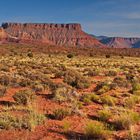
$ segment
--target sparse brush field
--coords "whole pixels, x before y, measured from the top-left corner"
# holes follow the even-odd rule
[[[132,140],[140,140],[140,58],[136,57],[132,57],[112,56],[108,58],[104,55],[100,56],[88,56],[69,54],[60,54],[34,53],[30,51],[22,53],[15,50],[13,53],[7,54],[0,56],[0,140],[63,140],[67,139],[72,140],[121,140],[125,139]]]

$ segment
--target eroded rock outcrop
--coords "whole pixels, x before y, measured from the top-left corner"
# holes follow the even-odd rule
[[[2,43],[6,41],[7,39],[7,34],[3,28],[1,26],[0,28],[0,43]]]
[[[23,23],[3,23],[1,27],[5,30],[9,37],[8,40],[12,41],[21,42],[38,42],[51,44],[56,45],[74,46],[78,46],[97,47],[105,47],[105,45],[104,45],[98,41],[98,40],[84,32],[83,32],[80,24],[46,24],[41,23],[41,24],[26,23],[22,24]]]

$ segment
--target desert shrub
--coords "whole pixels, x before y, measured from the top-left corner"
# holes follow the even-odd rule
[[[121,77],[115,77],[113,81],[113,83],[114,83],[119,87],[123,87],[128,88],[129,86],[129,82],[123,78]]]
[[[116,98],[109,95],[105,95],[101,97],[101,101],[102,103],[110,106],[114,106],[117,102]]]
[[[109,109],[102,109],[104,110],[99,110],[98,113],[99,120],[104,121],[105,121],[105,122],[109,120],[112,116],[113,115]]]
[[[140,83],[133,83],[132,86],[132,93],[136,95],[140,95]]]
[[[3,97],[6,92],[6,87],[1,85],[0,86],[0,97]]]
[[[65,117],[70,115],[71,114],[70,110],[61,108],[62,109],[56,109],[53,111],[53,115],[55,119],[59,120],[63,120]]]
[[[93,94],[90,95],[90,97],[91,101],[97,103],[101,103],[101,99],[100,96],[93,93]]]
[[[29,112],[29,114],[25,117],[23,118],[24,124],[22,127],[23,128],[31,130],[35,130],[33,129],[38,125],[42,124],[46,118],[44,114],[40,114],[36,112]]]
[[[13,87],[20,87],[19,82],[20,84],[20,78],[16,77],[12,77],[10,82],[10,86]]]
[[[61,102],[59,103],[64,102],[66,101],[71,102],[77,98],[79,97],[79,95],[75,90],[68,86],[62,85],[59,86],[52,91],[53,99],[56,101]]]
[[[138,113],[131,111],[124,111],[126,112],[121,112],[117,115],[114,117],[114,123],[113,121],[115,128],[120,130],[124,129],[128,130],[130,127],[131,126],[139,122],[140,120],[140,115]]]
[[[106,56],[106,58],[110,58],[111,57],[108,53]]]
[[[55,74],[55,78],[62,78],[64,76],[64,72],[62,71],[57,71]]]
[[[16,123],[19,121],[21,123],[21,122],[20,118],[17,118],[6,112],[7,113],[1,113],[0,116],[0,129],[9,129],[13,127],[16,127],[21,128],[21,124],[19,124]]]
[[[31,82],[31,80],[27,78],[23,78],[19,80],[19,84],[21,87],[25,87],[30,86]]]
[[[6,112],[2,112],[0,115],[0,129],[11,129],[15,128],[22,129],[26,129],[33,130],[35,127],[36,126],[40,124],[42,124],[45,119],[45,116],[44,115],[33,112],[31,112],[25,116],[19,116],[21,117],[17,116],[19,117],[9,114],[11,113]]]
[[[32,52],[28,52],[27,55],[30,59],[31,58],[33,57],[33,53]]]
[[[64,82],[65,82],[70,85],[79,89],[81,89],[88,88],[90,85],[90,83],[87,78],[86,78],[82,75],[76,71],[72,70],[67,70],[64,75]]]
[[[5,65],[7,64],[4,64],[0,66],[0,71],[9,72],[10,71],[8,66]]]
[[[126,74],[126,79],[130,81],[133,81],[135,77],[135,75],[130,73]]]
[[[112,70],[113,71],[109,71],[104,74],[107,76],[116,76],[117,74],[117,72]]]
[[[90,69],[88,69],[87,75],[90,76],[98,76],[100,73],[98,70]]]
[[[80,109],[83,107],[83,103],[79,101],[78,101],[76,105],[77,108]]]
[[[100,103],[101,103],[100,97],[97,95],[93,93],[89,94],[86,94],[82,96],[80,100],[86,104],[87,105],[91,103],[91,102]]]
[[[110,84],[107,82],[102,82],[98,83],[94,91],[98,93],[98,94],[102,94],[109,91],[110,89]]]
[[[36,82],[32,84],[32,89],[36,92],[42,92],[44,90],[44,86],[38,82]]]
[[[34,101],[35,97],[35,93],[34,93],[30,90],[20,90],[20,91],[15,93],[13,96],[13,97],[17,104],[27,105],[32,102]]]
[[[1,75],[0,78],[0,83],[1,85],[8,86],[10,82],[10,77],[6,75]]]
[[[67,121],[64,121],[63,124],[63,129],[64,133],[69,133],[71,125],[71,123]]]
[[[125,99],[124,104],[124,106],[129,108],[133,108],[135,105],[140,103],[140,97],[139,97],[135,95],[131,96]]]
[[[68,58],[73,58],[74,56],[74,54],[70,53],[68,54],[67,55]]]
[[[103,123],[99,122],[93,122],[95,123],[91,122],[88,122],[85,127],[85,136],[89,139],[106,139],[111,136],[110,135],[110,134],[106,127]]]
[[[82,98],[82,103],[83,101],[85,105],[88,105],[92,102],[90,96],[86,95]]]

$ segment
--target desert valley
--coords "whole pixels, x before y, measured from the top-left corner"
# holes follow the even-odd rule
[[[7,23],[3,23],[0,32],[0,88],[0,139],[5,140],[55,140],[59,139],[82,140],[106,139],[108,140],[129,139],[138,140],[140,137],[140,60],[140,52],[139,47],[129,47],[127,42],[131,44],[137,43],[139,39],[124,39],[112,38],[110,43],[103,43],[99,38],[91,36],[83,31],[80,24],[57,24]],[[118,42],[123,45],[119,49]],[[113,47],[112,48],[112,44],[117,46]],[[103,40],[111,40],[106,38]]]
[[[0,18],[0,140],[140,140],[140,25],[140,2],[137,0],[73,0],[68,1],[64,0],[26,0],[22,1],[16,0],[1,1]]]

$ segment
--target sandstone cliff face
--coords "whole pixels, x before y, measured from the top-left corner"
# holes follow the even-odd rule
[[[0,43],[4,43],[2,42],[6,41],[7,37],[7,34],[4,30],[4,29],[0,27]]]
[[[81,25],[79,24],[39,24],[27,23],[23,24],[19,23],[3,23],[2,26],[4,30],[5,30],[9,37],[9,40],[20,42],[37,42],[51,44],[56,45],[75,46],[79,46],[96,47],[105,47],[105,45],[104,45],[98,41],[98,40],[82,31]]]

